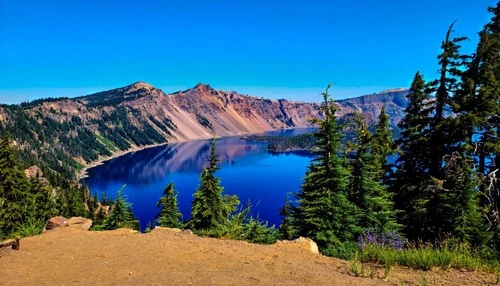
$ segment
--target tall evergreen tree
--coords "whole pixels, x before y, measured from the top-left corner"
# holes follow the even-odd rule
[[[293,219],[298,235],[308,237],[317,242],[322,252],[334,254],[342,248],[344,243],[353,240],[359,229],[356,225],[355,210],[353,205],[347,198],[346,192],[348,173],[339,154],[341,150],[341,133],[335,117],[337,107],[329,97],[328,90],[330,85],[322,95],[324,102],[321,108],[326,119],[316,121],[319,125],[316,135],[318,139],[317,143],[318,155],[308,168],[300,191],[296,194],[298,205],[293,214]]]
[[[451,116],[447,115],[443,112],[446,110],[450,111],[450,106],[453,102],[453,97],[457,92],[458,87],[463,68],[466,63],[468,56],[460,54],[460,42],[465,41],[467,37],[451,38],[455,21],[451,24],[441,45],[442,52],[438,57],[440,67],[439,71],[439,78],[429,84],[435,92],[435,98],[433,105],[434,115],[430,123],[429,138],[432,147],[430,157],[430,175],[436,178],[442,177],[443,173],[443,157],[452,153],[455,146],[456,130]]]
[[[26,204],[30,203],[29,196],[29,183],[19,163],[14,154],[14,150],[12,146],[12,141],[7,137],[3,137],[0,141],[0,207],[0,231],[0,235],[9,235],[18,230],[25,221],[27,212]]]
[[[281,238],[281,239],[290,240],[294,238],[295,236],[295,229],[293,219],[293,213],[294,207],[290,200],[288,196],[287,196],[285,200],[285,204],[284,205],[280,210],[280,215],[282,218],[282,222],[280,226],[279,227],[279,234]]]
[[[183,226],[180,220],[183,217],[178,208],[177,198],[177,194],[174,189],[174,185],[172,181],[163,191],[163,195],[157,203],[157,207],[161,208],[160,212],[157,216],[157,221],[159,225],[163,227],[180,228]]]
[[[55,199],[52,195],[52,189],[47,185],[42,183],[39,179],[35,177],[29,180],[30,191],[30,195],[33,203],[33,212],[31,215],[35,218],[44,221],[57,214],[56,204]]]
[[[396,163],[397,168],[394,181],[391,187],[395,197],[395,208],[401,211],[399,217],[399,222],[403,225],[406,236],[412,240],[422,239],[427,240],[432,234],[427,223],[428,215],[428,205],[432,195],[432,191],[430,187],[433,183],[429,174],[429,152],[430,148],[427,136],[430,119],[430,111],[426,103],[429,99],[429,92],[423,79],[419,72],[417,72],[412,83],[408,97],[410,101],[406,109],[406,113],[405,118],[398,124],[402,130],[402,136],[397,142],[399,146],[401,154]]]
[[[367,127],[363,118],[359,114],[355,117],[356,131],[356,141],[354,145],[352,158],[350,161],[350,172],[348,190],[348,198],[356,207],[357,211],[358,225],[364,229],[372,231],[378,231],[389,232],[399,228],[396,222],[391,197],[386,187],[382,182],[383,167],[385,160],[379,157],[381,153],[390,152],[382,146],[378,146]],[[376,145],[378,147],[377,151],[373,151]]]
[[[227,223],[230,214],[235,211],[236,207],[239,203],[238,199],[234,196],[222,195],[223,191],[219,178],[215,177],[215,173],[218,169],[218,159],[216,153],[216,139],[214,135],[211,145],[208,167],[203,168],[200,178],[200,184],[193,196],[194,197],[191,210],[191,217],[188,225],[195,230],[208,230],[216,228],[219,225]]]
[[[387,162],[388,156],[395,154],[395,148],[394,143],[392,138],[392,134],[390,124],[389,117],[385,111],[385,106],[382,106],[381,112],[378,118],[378,122],[375,126],[375,133],[373,134],[370,146],[375,166],[374,165],[375,170],[379,170],[379,179],[385,185],[389,184],[390,176],[392,172],[392,166]]]
[[[478,183],[477,177],[471,166],[471,160],[464,155],[454,151],[453,153],[444,157],[444,180],[441,188],[437,190],[436,198],[438,207],[435,212],[431,214],[431,222],[435,228],[436,239],[443,239],[448,236],[452,236],[462,242],[477,246],[483,245],[488,239],[484,222],[479,210],[477,189]]]
[[[479,34],[480,39],[475,53],[462,78],[462,87],[455,110],[458,114],[457,118],[459,129],[463,131],[466,143],[465,147],[469,152],[471,158],[476,158],[476,169],[482,179],[479,191],[484,195],[482,203],[489,213],[490,228],[493,232],[496,248],[500,250],[500,183],[499,179],[500,157],[500,1],[496,6],[487,8],[493,15],[489,23],[487,23]]]

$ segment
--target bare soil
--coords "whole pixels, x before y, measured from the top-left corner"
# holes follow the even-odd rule
[[[384,268],[373,265],[364,266],[364,278],[356,277],[352,274],[350,262],[314,254],[301,245],[295,244],[256,245],[240,241],[224,240],[200,237],[167,229],[156,229],[148,234],[133,233],[126,229],[99,232],[85,231],[75,228],[68,227],[50,231],[38,236],[23,238],[18,251],[7,248],[0,248],[0,285],[65,285],[69,284],[82,285],[129,285],[311,285],[493,285],[496,281],[495,275],[457,270],[443,271],[419,271],[398,267],[391,269],[388,276],[384,279]]]

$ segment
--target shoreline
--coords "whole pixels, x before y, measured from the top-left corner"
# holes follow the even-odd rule
[[[90,163],[84,166],[81,170],[77,172],[77,182],[88,177],[87,171],[92,168],[102,165],[105,162],[133,152],[135,152],[150,148],[168,145],[169,144],[175,144],[188,142],[192,141],[203,140],[207,140],[212,137],[208,137],[206,138],[202,138],[182,140],[174,140],[171,142],[158,143],[156,144],[141,146],[136,146],[131,148],[127,150],[121,150],[114,153],[110,156],[102,158],[96,161]],[[273,129],[263,131],[259,133],[242,133],[231,135],[221,136],[216,137],[218,138],[234,137],[245,135],[260,134],[273,131],[299,129],[308,128],[310,127],[295,127],[297,128]]]
[[[86,165],[79,171],[78,172],[77,177],[77,181],[79,181],[88,177],[88,175],[87,171],[92,168],[102,165],[105,162],[119,157],[125,155],[129,153],[140,151],[145,149],[150,148],[176,143],[181,143],[181,141],[176,141],[178,142],[168,142],[142,146],[136,146],[131,148],[127,150],[121,150],[114,153],[110,156],[104,157],[96,161],[90,163]]]

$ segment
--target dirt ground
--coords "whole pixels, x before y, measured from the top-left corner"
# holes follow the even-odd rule
[[[148,234],[133,233],[125,229],[110,231],[96,232],[67,227],[50,231],[38,236],[21,239],[20,250],[16,251],[9,248],[0,248],[0,285],[129,285],[327,285],[492,285],[497,281],[494,275],[456,270],[446,271],[416,271],[403,268],[393,268],[385,281],[383,267],[365,266],[365,278],[355,277],[351,271],[351,262],[327,257],[315,254],[296,244],[257,245],[239,241],[212,239],[166,229],[156,229]]]

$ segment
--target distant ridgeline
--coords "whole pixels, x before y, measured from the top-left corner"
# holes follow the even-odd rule
[[[109,156],[118,151],[125,151],[137,147],[172,142],[210,138],[214,132],[219,136],[256,133],[283,128],[311,127],[310,119],[323,117],[319,104],[257,98],[232,92],[217,91],[207,85],[199,84],[193,88],[168,95],[146,83],[138,82],[128,86],[77,98],[54,98],[42,99],[18,105],[0,105],[0,136],[9,135],[13,140],[23,167],[35,165],[40,167],[49,181],[53,182],[59,176],[68,179],[75,179],[79,170],[88,164]],[[407,90],[401,89],[338,101],[340,121],[346,121],[356,112],[362,112],[369,123],[373,122],[383,105],[391,118],[391,124],[394,129],[404,115]]]

